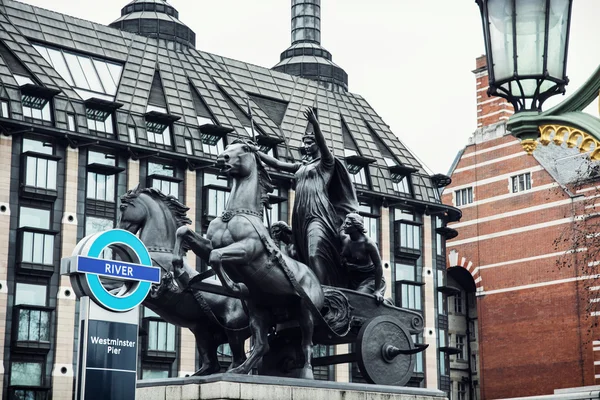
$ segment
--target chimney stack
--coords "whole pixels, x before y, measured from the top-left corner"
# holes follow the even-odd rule
[[[291,23],[292,45],[303,42],[310,42],[320,44],[321,39],[320,24],[320,0],[292,0],[292,6]]]
[[[476,59],[476,68],[473,72],[476,77],[477,114],[477,127],[480,128],[496,124],[508,120],[510,116],[514,114],[514,109],[512,105],[503,98],[494,96],[491,97],[486,94],[489,86],[487,63],[486,56],[482,55]]]
[[[292,45],[280,54],[280,62],[272,68],[273,70],[317,81],[320,86],[336,92],[348,92],[348,75],[344,70],[333,62],[331,53],[321,46],[321,0],[291,0],[291,37]]]

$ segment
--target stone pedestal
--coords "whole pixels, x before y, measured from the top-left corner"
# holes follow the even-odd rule
[[[445,394],[438,390],[348,383],[317,381],[298,379],[261,376],[248,376],[228,374],[220,374],[206,377],[176,378],[138,381],[136,396],[136,400],[446,400]]]

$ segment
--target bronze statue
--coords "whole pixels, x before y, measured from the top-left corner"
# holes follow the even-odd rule
[[[343,163],[334,157],[327,144],[313,109],[308,109],[304,115],[313,127],[314,135],[305,135],[303,139],[304,149],[310,159],[302,163],[290,163],[282,161],[263,153],[258,153],[265,164],[280,170],[295,173],[295,199],[292,220],[293,237],[299,260],[308,265],[316,274],[322,284],[345,288],[347,281],[340,260],[341,245],[338,233],[338,229],[347,213],[358,209],[355,191],[347,171]]]
[[[155,286],[143,304],[168,322],[191,330],[195,337],[202,365],[194,375],[206,375],[219,372],[220,368],[216,350],[220,344],[228,343],[231,349],[233,358],[230,369],[240,366],[245,361],[244,340],[250,336],[249,322],[240,300],[232,297],[202,292],[188,288],[189,281],[199,274],[182,260],[180,270],[173,270],[171,263],[177,228],[192,223],[186,215],[188,209],[176,199],[153,188],[142,189],[134,188],[121,197],[120,215],[117,227],[138,234],[148,249],[154,265],[162,268],[163,276],[160,286]],[[210,242],[190,230],[186,243],[195,251],[208,257]]]
[[[411,335],[423,332],[423,318],[416,312],[399,309],[383,301],[384,285],[379,254],[374,243],[365,235],[360,216],[353,211],[357,209],[356,195],[345,167],[333,157],[327,146],[313,110],[304,113],[314,128],[316,134],[304,136],[305,151],[313,158],[302,165],[281,162],[258,151],[256,145],[250,141],[235,140],[218,156],[216,166],[234,181],[224,213],[211,221],[204,239],[183,224],[176,230],[171,261],[175,279],[194,293],[194,271],[186,270],[182,254],[185,246],[209,263],[225,289],[245,304],[254,345],[247,359],[229,371],[233,373],[247,374],[255,367],[266,375],[312,378],[312,342],[327,345],[350,343],[356,344],[354,353],[334,356],[333,363],[357,361],[365,378],[374,383],[405,384],[414,370],[414,355],[427,347],[413,344]],[[270,235],[263,222],[263,209],[268,203],[273,187],[269,174],[262,162],[296,174],[296,198],[293,215],[293,229],[283,222],[275,223]],[[339,229],[345,219],[344,236],[340,235]],[[324,286],[324,281],[338,287]]]
[[[342,260],[347,269],[349,280],[349,284],[348,288],[360,292],[374,295],[378,303],[384,302],[385,282],[383,279],[383,272],[380,254],[374,241],[367,236],[362,216],[356,213],[349,213],[346,218],[342,227],[343,233],[342,240],[343,244],[342,253]]]
[[[299,377],[313,379],[311,363],[315,317],[332,327],[331,334],[335,335],[339,330],[343,336],[350,328],[348,314],[337,310],[321,315],[325,299],[324,291],[315,273],[306,265],[283,254],[269,235],[262,218],[262,210],[272,189],[271,179],[254,147],[248,143],[236,139],[218,156],[217,165],[223,173],[233,178],[233,184],[225,212],[210,223],[206,236],[213,246],[209,258],[209,263],[225,287],[234,295],[244,299],[247,306],[254,346],[247,360],[241,365],[229,371],[233,373],[248,374],[269,350],[268,333],[282,315],[285,321],[297,321],[300,329],[303,360]],[[181,263],[182,230],[175,245],[173,261],[175,265]],[[344,296],[331,289],[331,297]]]

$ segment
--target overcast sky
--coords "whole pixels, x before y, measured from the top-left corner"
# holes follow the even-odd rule
[[[332,53],[334,61],[349,74],[349,89],[365,98],[404,143],[432,173],[446,173],[459,150],[465,146],[476,127],[475,78],[471,71],[475,68],[475,58],[484,52],[479,11],[474,0],[321,0],[321,21],[322,45]],[[291,0],[168,0],[180,12],[180,19],[195,31],[198,49],[270,68],[278,62],[280,53],[290,45]],[[568,72],[571,82],[567,89],[567,95],[574,92],[591,74],[600,63],[600,0],[574,0]],[[26,0],[27,3],[106,25],[120,17],[120,10],[130,0],[53,0]],[[564,99],[561,95],[557,100],[549,100],[545,108]]]

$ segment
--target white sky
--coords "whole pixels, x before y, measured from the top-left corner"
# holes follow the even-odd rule
[[[323,46],[333,54],[333,60],[349,74],[349,89],[365,98],[404,143],[432,173],[446,173],[459,150],[463,148],[476,127],[475,78],[471,72],[475,67],[475,58],[484,53],[479,10],[474,0],[322,0],[321,30]],[[180,12],[180,19],[195,31],[197,49],[271,68],[279,61],[279,55],[291,44],[290,26],[291,0],[168,0]],[[574,0],[567,73],[571,81],[566,95],[574,92],[591,74],[600,63],[600,0]],[[130,0],[53,0],[25,0],[24,2],[106,25],[120,17],[120,10]],[[545,109],[565,99],[560,96],[545,103]]]

